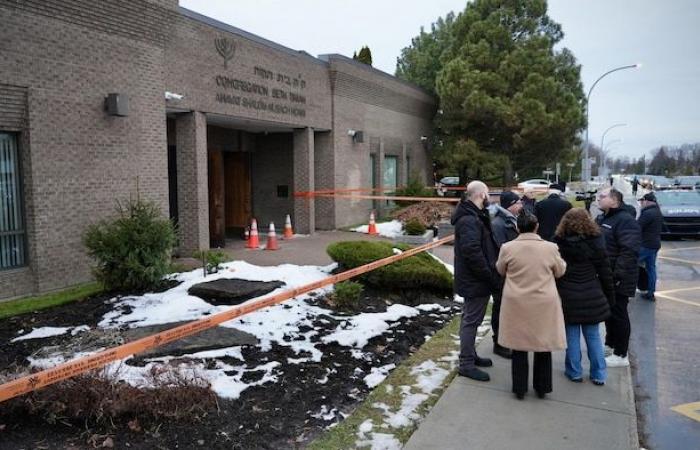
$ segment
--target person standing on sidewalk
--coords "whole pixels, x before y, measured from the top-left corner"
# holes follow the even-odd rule
[[[490,296],[497,291],[501,281],[495,269],[498,250],[491,231],[490,217],[487,209],[488,203],[488,188],[482,181],[473,181],[468,184],[464,200],[460,202],[453,213],[451,222],[455,229],[454,254],[455,280],[455,292],[464,298],[460,331],[459,375],[480,381],[490,381],[489,374],[478,368],[492,366],[492,361],[487,358],[481,358],[476,354],[475,343],[477,329],[482,323]]]
[[[606,346],[612,349],[612,353],[606,357],[606,366],[611,367],[624,367],[629,366],[628,352],[629,340],[631,330],[627,306],[629,298],[635,295],[636,286],[638,278],[638,261],[641,237],[640,227],[634,217],[623,209],[623,196],[621,192],[613,188],[609,188],[600,192],[598,196],[598,206],[604,213],[598,216],[596,220],[603,234],[607,253],[610,260],[615,288],[615,303],[611,310],[611,316],[606,322],[606,335],[605,342]]]
[[[533,387],[541,399],[552,390],[552,364],[551,351],[566,349],[565,327],[561,303],[556,286],[555,279],[562,276],[566,269],[566,264],[560,256],[557,246],[544,240],[536,234],[538,225],[537,218],[533,215],[522,212],[516,220],[520,234],[516,239],[503,245],[496,266],[497,270],[505,279],[500,317],[499,344],[512,350],[512,389],[518,399],[522,399],[528,389],[528,351],[534,352],[533,378]]]
[[[632,185],[632,192],[635,197],[636,197],[638,189],[639,183],[639,181],[636,175],[635,175],[631,183]]]
[[[523,208],[523,206],[518,195],[510,191],[503,191],[500,196],[500,205],[493,204],[488,208],[492,213],[491,224],[493,235],[499,250],[504,243],[514,240],[518,235],[517,222],[516,217]],[[498,355],[507,359],[511,359],[511,354],[510,350],[498,344],[499,317],[502,294],[503,284],[501,283],[497,292],[493,294],[492,318],[491,322],[493,334],[494,347],[493,352]]]
[[[663,217],[659,207],[654,192],[646,193],[640,200],[641,208],[640,216],[637,220],[641,230],[641,245],[639,253],[639,265],[645,268],[648,278],[648,287],[647,292],[641,295],[642,298],[655,302],[655,292],[657,276],[656,273],[656,258],[661,245],[660,236],[663,224]]]
[[[527,212],[531,214],[535,214],[535,207],[536,203],[534,190],[531,188],[526,188],[521,199],[523,205],[523,209]]]
[[[561,197],[561,187],[554,183],[550,188],[548,197],[538,202],[535,206],[535,214],[539,223],[538,234],[544,239],[548,241],[553,241],[556,228],[564,214],[573,207],[570,203]]]
[[[567,347],[565,361],[565,374],[572,382],[582,382],[583,376],[580,336],[583,332],[590,364],[590,380],[597,385],[605,385],[607,374],[604,350],[599,331],[599,324],[610,317],[610,309],[615,301],[615,295],[612,272],[600,230],[587,211],[581,208],[574,208],[565,214],[556,231],[555,243],[559,246],[559,251],[567,266],[565,274],[557,280],[557,287],[561,298],[566,326]]]

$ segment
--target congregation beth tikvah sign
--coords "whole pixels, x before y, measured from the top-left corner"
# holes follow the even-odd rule
[[[305,117],[306,96],[301,93],[306,89],[306,82],[299,73],[298,77],[292,77],[287,74],[273,71],[256,65],[253,69],[253,81],[238,78],[227,73],[216,75],[214,79],[217,88],[216,101],[223,104],[233,105],[256,110],[266,111],[276,114],[298,117]],[[215,48],[217,52],[223,59],[224,72],[228,70],[229,62],[235,57],[237,45],[234,40],[227,38],[216,38],[215,43]]]

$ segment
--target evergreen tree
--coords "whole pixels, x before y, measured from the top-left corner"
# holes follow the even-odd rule
[[[435,121],[435,134],[444,144],[436,147],[434,157],[440,164],[460,173],[475,172],[468,166],[477,164],[452,154],[463,154],[465,147],[476,161],[489,161],[488,167],[481,170],[483,178],[509,177],[511,172],[518,172],[521,178],[541,174],[542,169],[554,162],[578,159],[572,150],[579,143],[578,134],[585,125],[585,97],[580,77],[580,68],[571,52],[565,48],[554,49],[563,37],[562,28],[548,17],[546,0],[476,0],[467,4],[465,10],[454,19],[450,16],[434,25],[430,34],[422,32],[402,54],[397,63],[397,75],[437,93],[441,107]],[[455,166],[456,161],[463,161],[461,166]]]
[[[364,46],[360,49],[359,53],[353,55],[353,59],[357,60],[358,61],[371,66],[372,64],[372,56],[371,51],[368,46]]]

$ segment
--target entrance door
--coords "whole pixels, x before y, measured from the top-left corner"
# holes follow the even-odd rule
[[[213,248],[223,248],[225,245],[225,201],[224,176],[224,169],[223,152],[220,150],[212,150],[210,149],[208,153],[209,207],[209,216],[210,246]]]
[[[227,234],[240,236],[242,232],[249,224],[252,217],[251,179],[250,174],[250,153],[244,152],[226,152],[224,157],[225,177],[225,225]]]

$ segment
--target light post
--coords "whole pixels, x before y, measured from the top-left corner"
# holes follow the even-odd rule
[[[619,127],[627,126],[627,124],[625,123],[619,123],[611,126],[606,129],[603,134],[601,140],[601,144],[600,148],[603,155],[603,161],[602,166],[604,169],[604,175],[606,175],[607,169],[607,165],[606,160],[604,156],[605,154],[604,150],[605,148],[604,144],[605,140],[605,138],[608,132],[613,129]]]
[[[582,162],[582,179],[586,184],[590,179],[589,141],[589,112],[590,98],[593,90],[599,81],[608,75],[617,71],[628,69],[639,68],[642,64],[636,63],[638,64],[621,66],[608,71],[599,77],[592,85],[588,92],[586,100],[586,132],[585,137],[584,158]]]

